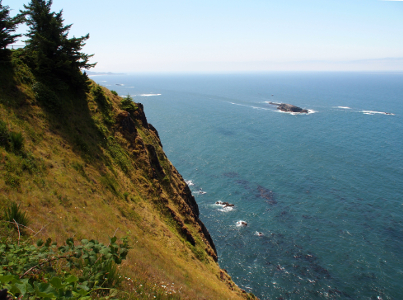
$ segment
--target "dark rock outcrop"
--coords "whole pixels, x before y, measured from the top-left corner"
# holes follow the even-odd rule
[[[126,111],[123,111],[119,112],[116,118],[117,123],[121,126],[123,130],[127,131],[128,133],[137,135],[137,130],[134,122],[130,116],[130,113]]]
[[[141,121],[142,125],[146,128],[149,128],[147,119],[144,112],[144,108],[142,104],[140,103],[136,103],[136,104],[138,108],[133,114],[134,119]]]
[[[301,107],[295,106],[290,104],[282,103],[269,102],[269,104],[274,105],[276,105],[279,110],[286,112],[303,113],[308,113],[308,110],[300,108]]]
[[[222,205],[225,209],[225,207],[233,207],[236,205],[232,204],[231,204],[227,202],[218,201],[214,204]]]
[[[165,174],[163,168],[162,168],[158,158],[156,150],[154,146],[150,144],[146,144],[146,147],[149,154],[150,164],[153,168],[153,173],[157,172],[160,176],[164,176]],[[154,176],[155,179],[157,177],[155,173]]]
[[[154,132],[158,139],[158,142],[162,149],[163,147],[163,145],[162,144],[157,130],[152,124],[148,123],[148,127],[150,131],[151,130],[153,132]]]

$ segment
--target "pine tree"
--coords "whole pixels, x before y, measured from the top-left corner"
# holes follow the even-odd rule
[[[15,30],[18,24],[22,22],[21,16],[17,16],[13,18],[9,17],[10,10],[8,6],[3,6],[2,4],[2,0],[0,0],[0,49],[4,49],[9,45],[15,42],[16,39],[22,35],[18,34],[12,34]]]
[[[81,73],[81,69],[88,69],[95,66],[95,63],[90,64],[89,59],[93,56],[80,52],[86,41],[89,37],[89,34],[79,38],[68,38],[69,30],[72,25],[64,25],[64,20],[62,16],[62,10],[57,13],[51,11],[52,0],[32,0],[29,4],[24,6],[25,10],[20,12],[25,16],[26,23],[29,28],[27,36],[28,37],[26,49],[32,56],[35,70],[38,74],[53,78],[55,77],[63,81],[69,80],[76,77]]]

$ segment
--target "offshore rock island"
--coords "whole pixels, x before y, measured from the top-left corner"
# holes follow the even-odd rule
[[[292,113],[308,113],[308,110],[300,108],[300,107],[289,104],[284,103],[280,103],[272,102],[270,100],[269,104],[277,106],[277,110],[278,108],[280,111]]]

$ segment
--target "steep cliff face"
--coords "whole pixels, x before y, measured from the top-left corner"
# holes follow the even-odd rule
[[[14,59],[12,63],[2,63],[0,75],[0,129],[7,133],[13,132],[21,134],[22,140],[20,147],[12,146],[0,139],[0,209],[4,209],[12,202],[18,203],[28,214],[31,224],[27,234],[44,239],[51,237],[55,242],[60,242],[73,235],[75,239],[96,239],[106,243],[111,236],[128,237],[131,247],[127,261],[119,267],[119,272],[130,279],[119,287],[123,292],[124,298],[139,299],[173,297],[187,299],[243,299],[253,297],[237,287],[226,272],[217,265],[217,252],[210,234],[200,219],[198,206],[189,188],[181,176],[165,155],[156,129],[147,121],[142,104],[136,102],[128,108],[122,104],[122,98],[91,81],[87,92],[49,86],[35,77],[27,66],[19,59]]]
[[[157,130],[150,124],[149,124],[145,115],[142,103],[136,103],[138,109],[131,113],[127,112],[119,112],[117,120],[118,129],[130,143],[129,149],[133,151],[145,151],[144,155],[148,157],[148,167],[150,171],[150,177],[163,184],[160,187],[161,195],[161,199],[165,199],[167,205],[166,209],[177,225],[182,236],[191,244],[195,246],[196,242],[184,222],[185,220],[196,228],[198,233],[205,245],[207,253],[217,262],[217,252],[213,241],[207,229],[203,223],[199,218],[199,209],[195,199],[185,181],[172,164],[168,161],[166,156],[162,149],[162,145]],[[145,143],[141,137],[136,134],[136,121],[141,124],[143,132],[147,130],[154,140],[154,145]],[[168,195],[173,206],[177,208],[177,212],[169,205],[170,201],[164,198],[162,190]],[[168,162],[165,169],[161,166],[159,155],[163,161]]]

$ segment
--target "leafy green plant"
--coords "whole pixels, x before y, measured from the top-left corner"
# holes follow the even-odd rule
[[[110,90],[113,95],[118,96],[118,93],[114,90]]]
[[[138,109],[138,108],[133,101],[133,98],[129,95],[126,96],[126,97],[121,100],[120,106],[122,110],[125,110],[129,112],[133,112]]]
[[[28,226],[29,222],[28,216],[27,216],[26,212],[22,212],[19,205],[16,204],[18,203],[12,202],[10,206],[5,210],[4,219],[9,222],[14,222],[14,221],[21,225],[26,226]]]
[[[72,238],[66,240],[65,244],[59,247],[49,239],[45,242],[39,239],[35,245],[25,244],[0,244],[0,260],[2,264],[0,271],[0,282],[2,287],[7,289],[14,299],[58,299],[91,299],[91,295],[95,293],[106,295],[110,299],[117,293],[116,287],[122,282],[116,268],[127,256],[129,247],[127,238],[123,238],[121,243],[117,244],[117,237],[112,237],[108,246],[97,241],[84,239],[77,246]]]

